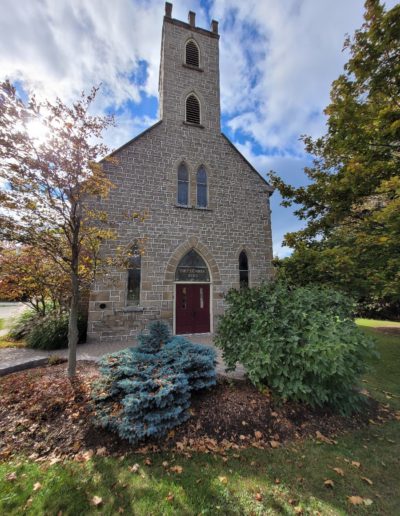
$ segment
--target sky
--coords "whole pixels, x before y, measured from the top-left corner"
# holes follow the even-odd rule
[[[348,56],[342,49],[346,33],[352,34],[363,22],[363,0],[173,0],[173,17],[187,22],[189,9],[196,12],[196,25],[209,30],[211,19],[219,20],[222,130],[263,176],[272,169],[287,182],[296,185],[307,184],[303,168],[311,163],[311,157],[306,155],[299,137],[304,134],[316,137],[324,134],[326,121],[323,111],[328,104],[331,84],[342,71]],[[59,96],[65,101],[72,101],[83,90],[89,91],[93,85],[103,84],[95,108],[98,113],[115,113],[117,126],[107,132],[106,141],[111,148],[118,147],[158,120],[158,77],[164,1],[155,0],[0,0],[2,15],[0,19],[0,79],[9,78],[21,89],[50,99]],[[280,206],[280,195],[276,191],[271,198],[274,255],[285,257],[292,251],[281,244],[284,234],[301,228],[303,223],[295,217],[292,209]],[[387,0],[386,8],[394,7],[396,0]]]

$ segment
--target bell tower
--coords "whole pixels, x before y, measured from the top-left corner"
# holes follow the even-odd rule
[[[219,76],[219,45],[218,22],[213,20],[209,31],[196,26],[196,14],[190,10],[187,23],[172,18],[172,4],[166,1],[162,33],[161,55],[159,81],[159,103],[160,117],[168,126],[172,125],[176,128],[183,127],[220,134],[220,99]]]

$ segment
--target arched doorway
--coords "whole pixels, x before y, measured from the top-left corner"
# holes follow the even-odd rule
[[[175,274],[176,292],[176,305],[175,309],[176,323],[176,334],[206,333],[210,332],[210,274],[206,263],[202,257],[193,249],[186,253],[178,264]]]

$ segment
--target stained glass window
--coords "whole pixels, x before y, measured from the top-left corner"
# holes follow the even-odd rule
[[[141,255],[139,247],[136,242],[132,247],[130,252],[128,270],[127,302],[130,305],[139,305],[140,301],[141,268]]]
[[[189,182],[188,171],[186,166],[183,162],[178,169],[178,205],[188,206],[189,186]]]
[[[207,174],[205,169],[202,165],[198,170],[196,178],[197,184],[197,206],[203,208],[207,207],[208,202],[207,197]]]
[[[247,288],[249,285],[249,271],[247,254],[243,251],[242,251],[239,256],[239,272],[240,284],[240,288]]]
[[[208,268],[202,257],[193,249],[183,257],[179,263],[177,268],[175,277],[176,281],[199,282],[210,282]]]

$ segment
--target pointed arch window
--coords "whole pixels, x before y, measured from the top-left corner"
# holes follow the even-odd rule
[[[239,275],[240,287],[241,289],[246,288],[249,286],[249,272],[248,259],[247,255],[245,251],[242,251],[239,256]]]
[[[199,67],[200,63],[199,54],[199,49],[195,42],[194,41],[190,41],[186,44],[185,55],[185,63],[188,65],[195,67]]]
[[[205,262],[201,256],[193,249],[192,249],[181,259],[177,267],[175,277],[175,281],[194,282],[209,282],[210,278],[208,268]]]
[[[195,95],[191,94],[187,97],[186,102],[186,122],[187,122],[200,125],[200,105],[199,101]]]
[[[196,177],[197,197],[197,206],[202,208],[206,208],[208,204],[207,180],[207,174],[203,165],[198,169]]]
[[[141,272],[141,254],[139,246],[136,241],[131,248],[129,255],[128,262],[127,294],[127,305],[139,305],[140,301]]]
[[[189,197],[189,177],[187,168],[185,164],[181,163],[178,169],[178,198],[177,200],[179,205],[186,206],[188,205]]]

